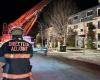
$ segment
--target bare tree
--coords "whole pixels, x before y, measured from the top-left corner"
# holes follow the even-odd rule
[[[44,19],[45,23],[47,23],[50,27],[54,27],[55,31],[55,33],[58,35],[56,36],[64,37],[64,44],[66,44],[66,40],[67,34],[66,36],[67,31],[68,21],[68,17],[77,11],[77,8],[74,2],[74,0],[53,0],[52,3],[51,3],[43,14],[44,15]]]
[[[77,32],[75,30],[74,32],[72,28],[70,28],[68,29],[67,42],[67,46],[74,47],[75,47],[75,37],[77,34]]]

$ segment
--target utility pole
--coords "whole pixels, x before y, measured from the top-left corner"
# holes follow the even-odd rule
[[[43,46],[43,28],[41,23],[39,22],[38,22],[40,26],[40,30],[42,43],[42,48]]]

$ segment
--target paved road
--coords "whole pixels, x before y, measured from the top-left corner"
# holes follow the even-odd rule
[[[31,58],[31,63],[33,67],[32,72],[33,70],[33,74],[34,80],[100,80],[100,68],[97,66],[85,63],[75,61],[66,59],[57,58],[49,56],[34,55],[32,59]]]

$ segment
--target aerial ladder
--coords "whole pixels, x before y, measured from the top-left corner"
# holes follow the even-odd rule
[[[10,38],[9,31],[10,30],[13,28],[20,27],[22,27],[24,29],[25,33],[25,35],[29,35],[28,34],[32,28],[36,21],[38,17],[38,15],[48,3],[50,1],[48,0],[42,0],[42,1],[37,4],[37,5],[32,7],[29,11],[26,12],[16,20],[13,22],[7,25],[3,26],[2,36],[2,40],[6,40],[6,38]]]

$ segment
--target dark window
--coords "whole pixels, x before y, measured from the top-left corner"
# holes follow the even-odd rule
[[[80,22],[83,22],[85,20],[82,18],[81,17]]]
[[[100,33],[98,33],[98,41],[100,41]]]
[[[100,48],[100,45],[98,45],[98,48]]]
[[[87,23],[88,30],[89,29],[93,29],[91,30],[95,29],[96,29],[96,28],[93,23],[94,22],[89,22],[91,23]]]
[[[91,22],[89,23],[87,23],[87,25],[88,27],[94,24]]]
[[[34,42],[34,40],[35,39],[31,38],[31,41]]]
[[[72,22],[70,18],[68,21],[69,24],[72,24]]]
[[[78,27],[78,25],[76,25],[75,24],[74,29],[77,29]]]
[[[75,20],[78,19],[78,16],[75,16],[74,18]]]
[[[83,30],[84,29],[81,29],[81,33]]]
[[[93,15],[93,11],[89,11],[88,13],[87,11],[87,16],[89,16]]]
[[[98,9],[98,14],[96,15],[100,16],[100,9]]]
[[[98,21],[98,29],[100,29],[100,21]]]

